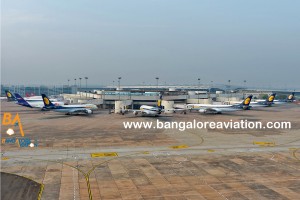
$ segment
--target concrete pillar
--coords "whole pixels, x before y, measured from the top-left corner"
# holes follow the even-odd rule
[[[122,108],[123,110],[125,106],[124,105],[124,101],[115,101],[115,113],[121,113],[122,112]]]
[[[123,112],[125,111],[127,106],[132,104],[132,101],[130,100],[122,100],[120,101],[115,101],[115,113],[122,113],[123,110]]]
[[[162,106],[164,106],[165,113],[173,113],[174,112],[173,109],[174,105],[174,101],[169,101],[163,100],[162,102]]]

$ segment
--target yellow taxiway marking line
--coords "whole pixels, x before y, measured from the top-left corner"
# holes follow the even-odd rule
[[[187,148],[190,146],[184,145],[180,145],[176,146],[171,146],[168,148],[176,149],[180,149]]]
[[[91,153],[91,157],[93,158],[98,157],[112,157],[117,156],[119,155],[115,152],[99,152],[97,153]]]
[[[211,149],[206,150],[209,152],[215,152],[215,150]]]
[[[8,160],[10,158],[8,157],[1,157],[1,160]]]
[[[298,149],[296,148],[289,148],[290,151],[294,151]]]
[[[297,157],[296,154],[299,149],[300,151],[300,148],[295,148],[292,153],[293,157],[297,160],[300,161],[300,158]]]
[[[253,145],[266,146],[275,146],[275,142],[267,142],[257,141],[253,141]]]

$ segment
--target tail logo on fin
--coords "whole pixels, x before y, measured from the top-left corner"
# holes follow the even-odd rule
[[[293,99],[293,95],[289,95],[288,99],[291,100]]]
[[[48,105],[50,104],[49,99],[45,97],[43,99],[45,104]]]
[[[162,101],[162,95],[160,93],[159,98],[157,102],[157,106],[159,107],[163,106],[161,105]]]
[[[272,102],[274,99],[275,98],[274,95],[271,95],[268,99],[269,102]]]
[[[244,103],[245,105],[249,105],[251,100],[252,99],[248,97],[248,98],[245,99]]]
[[[13,95],[9,92],[7,92],[7,95],[10,99],[12,96]]]
[[[159,107],[161,107],[161,100],[158,100],[157,105]]]

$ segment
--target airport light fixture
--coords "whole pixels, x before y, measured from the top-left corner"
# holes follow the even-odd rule
[[[228,96],[228,103],[229,101],[229,96],[231,96],[230,93],[231,95],[231,90],[230,92],[231,88],[230,86],[231,80],[228,80],[228,93],[229,91]]]
[[[211,83],[209,91],[211,94],[211,90],[213,85],[213,81],[211,81]]]
[[[246,83],[248,81],[244,80],[243,83],[244,81],[244,87],[243,92],[244,90],[243,95],[243,100],[245,97]]]
[[[200,83],[201,79],[199,77],[198,79],[198,98],[197,96],[198,100],[198,105],[199,103],[199,97]]]
[[[75,78],[74,80],[75,84],[76,93],[77,95],[77,79]]]
[[[119,101],[120,99],[120,82],[122,78],[123,77],[118,77],[118,87],[119,93],[118,91],[119,95]]]
[[[82,79],[83,78],[79,77],[79,81],[80,81],[79,85],[80,97],[81,99],[81,81]]]
[[[118,77],[118,88],[120,91],[120,81],[122,78],[123,77]]]
[[[86,99],[87,97],[87,83],[88,77],[85,77],[86,83]]]

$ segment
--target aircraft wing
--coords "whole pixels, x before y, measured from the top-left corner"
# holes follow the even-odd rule
[[[198,108],[199,112],[204,113],[215,113],[215,114],[217,113],[232,112],[241,110],[243,110],[238,108],[232,107],[203,107],[199,109]]]
[[[162,109],[162,112],[171,112],[169,111],[174,112],[185,112],[188,110],[184,108],[171,108],[169,109]]]
[[[202,110],[206,112],[204,113],[221,113],[222,111],[222,109],[218,108],[205,108]],[[202,109],[198,110],[201,112]]]

